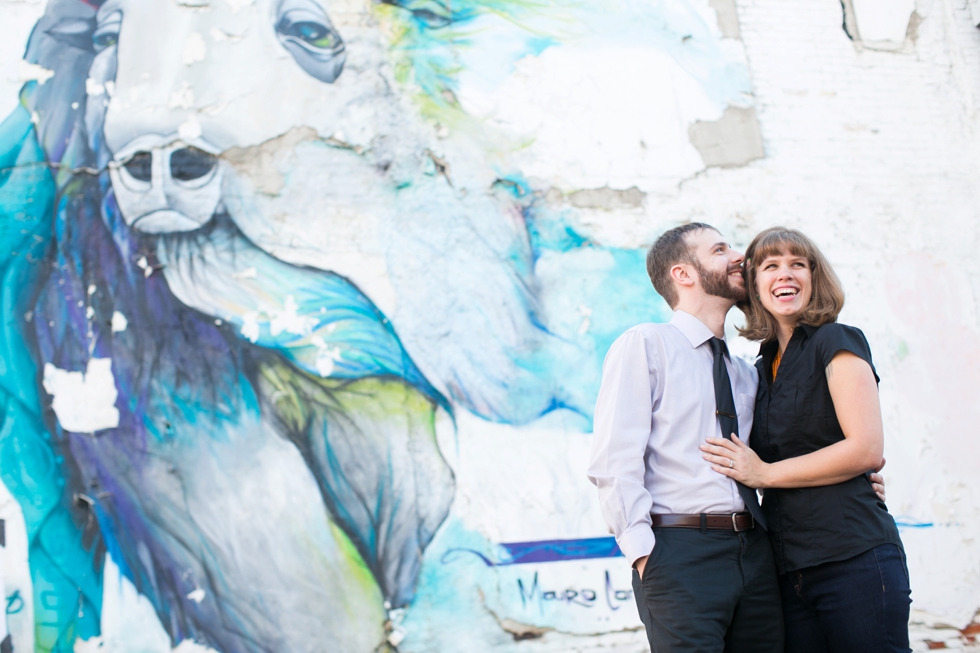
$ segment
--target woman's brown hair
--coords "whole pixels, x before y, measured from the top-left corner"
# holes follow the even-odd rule
[[[835,322],[844,304],[844,291],[838,278],[827,260],[816,245],[800,231],[783,227],[772,227],[761,232],[752,240],[746,253],[745,268],[746,288],[749,299],[740,307],[746,315],[746,326],[737,330],[746,339],[766,342],[776,338],[778,331],[778,322],[762,305],[756,285],[758,268],[768,257],[787,253],[808,259],[811,273],[812,293],[809,303],[797,322],[817,327],[829,323]]]

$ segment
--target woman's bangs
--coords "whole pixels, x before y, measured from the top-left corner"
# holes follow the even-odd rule
[[[752,256],[756,266],[760,265],[767,258],[773,256],[779,256],[787,253],[794,256],[798,256],[812,261],[813,257],[808,244],[796,234],[785,231],[775,231],[764,236],[757,244]]]

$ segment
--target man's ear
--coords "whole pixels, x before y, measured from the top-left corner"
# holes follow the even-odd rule
[[[672,279],[681,286],[695,286],[697,278],[692,266],[690,264],[678,263],[671,267],[669,272]]]

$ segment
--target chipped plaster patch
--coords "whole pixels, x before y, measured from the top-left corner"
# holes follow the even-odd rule
[[[583,189],[572,192],[563,197],[566,202],[578,208],[591,208],[607,210],[632,209],[642,207],[646,194],[634,186],[623,190],[619,190],[606,187],[594,189]]]
[[[244,148],[231,148],[221,156],[252,182],[258,192],[271,196],[280,194],[285,184],[285,179],[277,166],[277,162],[291,156],[294,149],[301,142],[320,139],[314,128],[309,127],[295,127],[282,135],[256,146]]]
[[[254,0],[225,0],[226,4],[232,9],[233,13],[236,13],[242,9],[249,6],[253,4]]]
[[[244,38],[245,34],[233,34],[213,26],[209,33],[213,41],[216,43],[227,41],[234,43],[240,41]]]
[[[500,628],[511,635],[515,641],[520,641],[532,639],[538,639],[550,632],[555,632],[555,629],[547,626],[541,627],[530,624],[520,622],[506,617],[502,618],[486,604],[486,598],[482,590],[477,589],[483,608],[494,618]]]
[[[76,639],[73,646],[73,653],[132,653],[136,651],[143,653],[215,653],[214,651],[188,638],[173,647],[169,636],[161,624],[149,600],[137,590],[133,584],[119,569],[110,554],[106,554],[103,572],[101,624],[101,635],[86,640]]]
[[[714,96],[734,96],[735,90],[718,90],[711,96],[670,54],[643,46],[627,44],[597,48],[583,44],[547,49],[538,55],[524,57],[514,66],[514,71],[499,83],[491,86],[470,72],[462,72],[457,96],[463,109],[499,130],[505,137],[528,143],[514,160],[525,176],[545,179],[564,188],[586,189],[599,187],[626,188],[634,185],[648,192],[669,192],[678,182],[703,170],[701,158],[688,139],[685,126],[694,120],[718,118],[724,107]]]
[[[754,108],[742,108],[729,106],[719,120],[711,122],[698,121],[689,126],[689,137],[692,144],[699,151],[706,167],[736,167],[745,165],[754,160],[764,158],[765,152],[758,120]]]
[[[93,433],[100,430],[117,427],[119,423],[119,413],[115,405],[118,395],[111,367],[112,361],[107,358],[93,358],[88,361],[86,372],[76,372],[59,369],[50,363],[46,363],[44,368],[43,387],[53,398],[52,407],[61,426],[66,430],[79,433]]]
[[[124,314],[118,311],[112,313],[111,324],[111,329],[113,333],[119,333],[125,331],[128,326],[128,321]]]
[[[86,95],[93,97],[97,97],[103,95],[105,92],[105,88],[103,84],[92,78],[86,78]]]
[[[178,136],[185,141],[192,141],[200,138],[202,134],[202,129],[199,122],[195,116],[191,116],[178,127]]]
[[[284,332],[299,335],[306,335],[310,334],[317,323],[317,319],[307,316],[301,316],[298,312],[299,308],[293,295],[287,295],[285,301],[283,310],[272,317],[270,324],[270,332],[273,338]]]
[[[321,337],[315,336],[310,340],[318,349],[314,365],[319,375],[324,378],[330,377],[335,368],[337,362],[341,361],[343,357],[341,350],[337,347],[329,348]]]
[[[40,65],[21,60],[18,64],[18,81],[24,83],[32,81],[36,81],[39,85],[43,85],[55,75],[55,71],[47,69]]]
[[[170,108],[190,108],[194,105],[195,97],[190,85],[187,81],[184,81],[179,89],[170,94],[169,105]]]
[[[198,32],[191,32],[185,41],[182,52],[181,59],[183,64],[188,65],[204,60],[207,52],[207,46],[202,35]]]
[[[916,13],[914,0],[841,0],[844,17],[844,31],[859,51],[865,48],[875,50],[895,52],[910,52],[917,37],[918,26],[922,18]]]
[[[904,43],[912,13],[915,9],[915,0],[851,0],[853,6],[859,34],[862,41],[865,45],[870,47],[874,42],[890,42],[899,47]]]
[[[240,331],[241,335],[253,343],[257,342],[260,336],[260,327],[258,323],[259,316],[258,312],[249,312],[242,316],[242,325]]]
[[[718,26],[724,38],[741,39],[735,0],[709,0],[710,5],[714,10],[716,14]]]

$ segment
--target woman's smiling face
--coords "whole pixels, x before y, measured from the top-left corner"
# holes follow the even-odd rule
[[[757,265],[756,282],[756,291],[764,308],[782,324],[795,323],[808,306],[812,295],[812,272],[810,263],[807,258],[793,254],[783,249],[779,254],[767,256]]]

